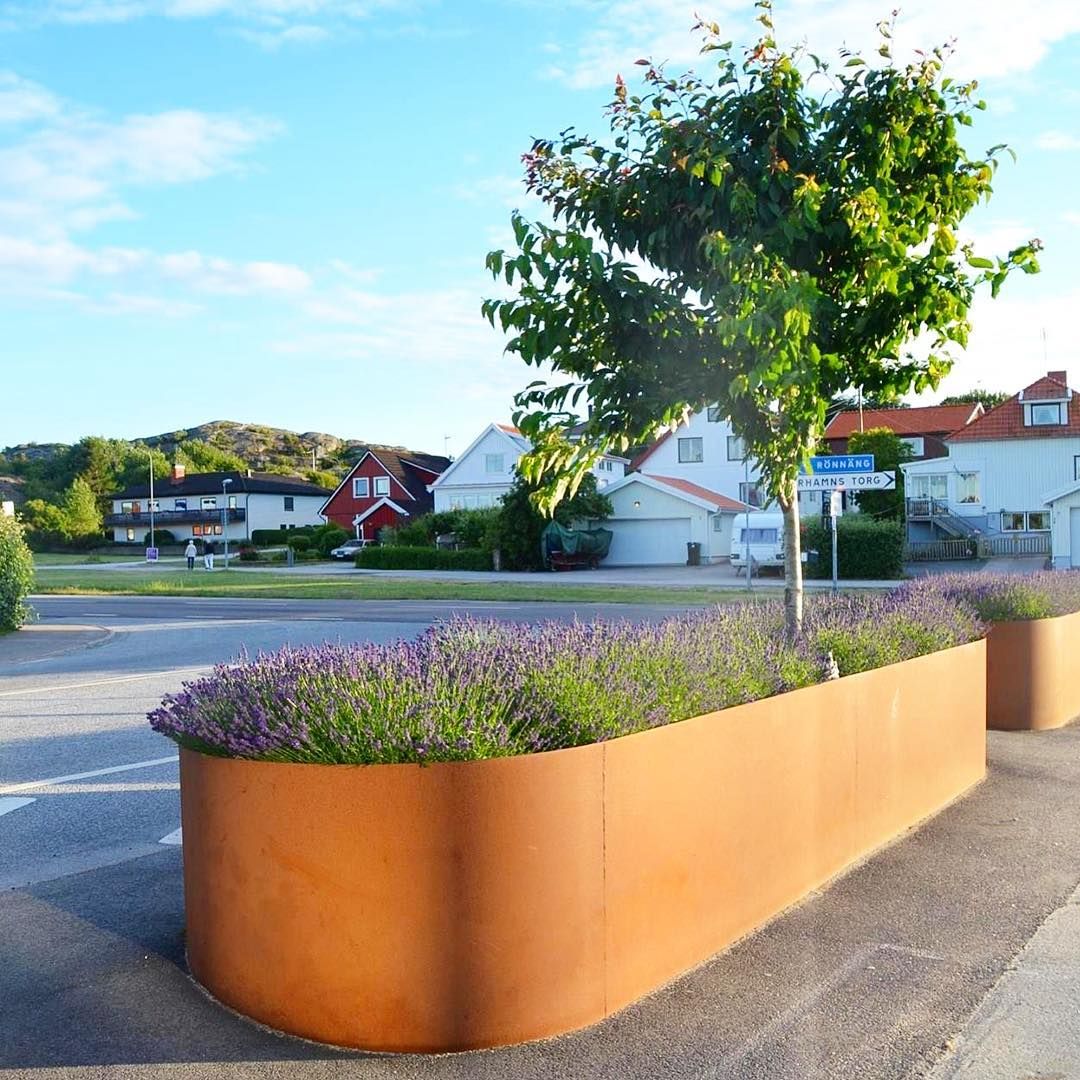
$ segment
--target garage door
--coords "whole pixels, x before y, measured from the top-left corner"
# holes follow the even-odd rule
[[[627,520],[614,519],[604,522],[604,527],[611,529],[614,534],[609,554],[603,565],[648,565],[685,563],[687,558],[687,543],[690,538],[690,518],[667,518],[644,520],[639,519]]]
[[[1075,569],[1080,569],[1080,508],[1070,508],[1070,566]]]

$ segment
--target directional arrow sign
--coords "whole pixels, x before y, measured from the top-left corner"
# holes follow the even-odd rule
[[[877,472],[818,475],[800,475],[797,479],[797,487],[799,491],[832,490],[846,490],[855,493],[867,491],[883,491],[895,489],[895,471],[890,471]]]

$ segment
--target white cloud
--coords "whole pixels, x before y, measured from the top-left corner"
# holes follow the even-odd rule
[[[12,72],[0,71],[0,124],[18,124],[55,115],[59,110],[59,100],[44,88],[35,83],[21,78]]]
[[[329,30],[321,26],[306,24],[300,24],[277,29],[252,29],[244,28],[237,31],[240,37],[258,45],[266,51],[275,51],[290,44],[314,44],[322,41],[331,36]]]
[[[642,56],[668,62],[672,69],[706,65],[708,60],[698,55],[699,40],[689,32],[697,13],[720,24],[722,33],[738,43],[752,43],[759,29],[747,16],[750,5],[741,0],[703,0],[699,3],[682,0],[601,0],[574,6],[587,28],[574,44],[564,43],[559,62],[547,68],[546,74],[579,89],[611,85],[617,72],[629,79],[634,61]],[[1080,6],[1072,0],[1047,0],[1033,19],[1027,9],[1008,0],[910,0],[901,7],[893,44],[898,60],[908,60],[916,48],[926,49],[956,39],[956,50],[947,70],[952,76],[986,78],[1012,75],[1035,68],[1054,43],[1080,30]],[[784,45],[807,41],[815,52],[825,57],[842,43],[872,56],[877,44],[875,25],[892,5],[869,6],[862,0],[780,0],[774,11],[777,37]]]
[[[1051,130],[1039,134],[1035,140],[1036,148],[1052,151],[1072,151],[1080,149],[1080,137],[1069,133],[1055,130]]]

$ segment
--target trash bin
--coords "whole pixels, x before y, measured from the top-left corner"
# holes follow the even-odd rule
[[[692,541],[687,543],[687,550],[688,554],[687,561],[688,566],[701,566],[701,543]]]

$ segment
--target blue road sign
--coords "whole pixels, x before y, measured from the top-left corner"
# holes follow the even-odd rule
[[[837,473],[849,474],[858,473],[871,473],[875,471],[875,459],[873,454],[853,454],[841,455],[833,455],[811,456],[810,461],[810,475],[821,475]]]

